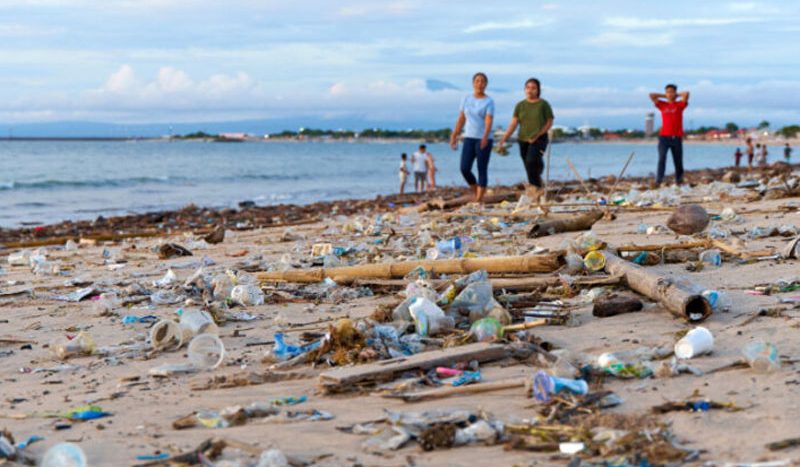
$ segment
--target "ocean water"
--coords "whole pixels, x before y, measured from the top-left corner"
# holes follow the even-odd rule
[[[80,142],[0,141],[0,227],[83,219],[178,208],[190,203],[214,208],[235,207],[239,201],[251,200],[259,204],[302,203],[345,198],[365,198],[398,192],[399,154],[416,150],[416,143],[276,142],[258,143],[164,142]],[[574,179],[565,160],[570,159],[584,177],[618,173],[630,153],[637,153],[627,171],[630,176],[654,174],[657,158],[656,145],[632,144],[584,144],[563,143],[552,146],[550,179]],[[732,165],[734,148],[728,145],[688,144],[684,146],[684,161],[686,169]],[[490,184],[510,184],[526,180],[516,145],[505,158],[493,153],[489,168]],[[438,169],[437,185],[464,185],[459,169],[459,152],[452,151],[446,144],[429,144],[428,149],[434,155]],[[774,161],[779,148],[771,148],[770,157]],[[414,190],[411,177],[405,189]],[[668,174],[673,172],[671,159],[668,163]]]

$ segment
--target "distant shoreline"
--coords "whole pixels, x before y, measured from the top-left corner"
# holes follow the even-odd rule
[[[0,138],[0,141],[17,142],[171,142],[244,143],[348,143],[354,144],[365,143],[387,144],[410,143],[448,144],[446,140],[429,140],[418,138],[345,138],[336,139],[330,138],[316,138],[294,139],[285,138],[229,140],[221,140],[209,138],[178,138],[156,137],[64,137],[55,136],[51,137],[12,137]],[[649,138],[639,138],[608,140],[599,139],[593,140],[577,140],[573,139],[557,140],[554,144],[570,143],[575,144],[604,145],[626,144],[635,145],[656,145],[659,140],[655,137]],[[743,146],[745,141],[738,139],[704,140],[700,139],[685,139],[684,143],[688,145],[716,145]],[[756,139],[756,143],[766,143],[771,146],[783,145],[787,142],[793,146],[800,146],[800,137],[789,139],[775,137],[767,139]]]

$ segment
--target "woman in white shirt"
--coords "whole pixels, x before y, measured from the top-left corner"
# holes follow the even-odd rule
[[[480,72],[473,75],[473,93],[464,97],[461,103],[459,114],[453,131],[451,135],[450,144],[453,150],[458,150],[458,138],[463,128],[464,134],[460,166],[462,175],[472,189],[476,202],[482,202],[488,183],[488,167],[492,146],[492,137],[491,132],[495,108],[493,100],[485,93],[488,82],[487,76]],[[472,167],[477,159],[478,179],[472,174]]]

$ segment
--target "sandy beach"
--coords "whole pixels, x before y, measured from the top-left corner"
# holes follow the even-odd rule
[[[35,434],[45,438],[22,450],[37,459],[58,442],[69,441],[82,447],[91,465],[144,465],[136,456],[176,455],[191,451],[210,437],[232,441],[212,465],[253,465],[261,450],[277,448],[295,465],[602,465],[634,465],[637,456],[625,449],[601,455],[592,447],[573,455],[515,449],[507,442],[513,426],[526,425],[528,434],[536,431],[544,404],[530,397],[523,387],[414,403],[381,396],[391,392],[413,392],[427,389],[406,380],[418,380],[426,373],[416,369],[388,379],[389,386],[365,384],[332,393],[321,388],[320,375],[336,370],[331,355],[320,355],[315,364],[277,365],[265,356],[281,330],[289,343],[315,342],[345,317],[364,330],[375,325],[376,308],[399,304],[407,279],[396,286],[340,286],[326,291],[322,285],[261,281],[265,304],[243,306],[209,296],[195,279],[210,280],[229,271],[245,284],[261,271],[302,270],[324,265],[311,255],[312,245],[329,243],[348,250],[325,260],[328,266],[399,262],[419,258],[431,245],[419,237],[426,230],[437,240],[470,235],[472,257],[557,255],[582,232],[564,232],[531,239],[527,235],[539,212],[532,206],[512,214],[516,201],[486,205],[480,213],[472,206],[419,210],[412,196],[388,202],[349,203],[347,210],[319,209],[260,223],[243,224],[242,211],[218,217],[228,226],[223,243],[209,244],[201,239],[211,229],[186,222],[166,230],[145,221],[109,231],[119,234],[146,226],[153,231],[145,238],[87,240],[102,231],[85,226],[66,233],[53,228],[4,233],[4,241],[60,243],[41,247],[47,262],[35,275],[29,265],[11,265],[4,259],[23,250],[17,247],[1,249],[0,302],[3,325],[0,370],[4,376],[0,412],[6,429],[20,442]],[[798,258],[747,256],[747,252],[782,251],[792,237],[751,235],[755,227],[800,226],[800,196],[764,172],[755,175],[765,189],[706,182],[721,178],[715,173],[687,174],[692,187],[662,190],[661,202],[636,204],[629,199],[609,209],[616,218],[598,220],[590,230],[613,249],[625,245],[669,245],[708,238],[714,228],[727,234],[718,238],[740,254],[722,253],[722,264],[690,273],[688,260],[645,266],[649,273],[723,292],[731,309],[717,310],[701,324],[714,335],[713,353],[684,361],[698,373],[625,379],[607,375],[590,380],[590,394],[610,390],[622,400],[619,405],[602,409],[603,415],[623,417],[630,430],[653,423],[670,432],[685,454],[672,464],[731,465],[750,462],[786,461],[768,465],[799,465],[800,447],[771,451],[765,444],[800,436],[800,343],[797,339],[797,291],[757,295],[758,286],[777,284],[780,279],[798,280]],[[569,325],[549,325],[507,335],[505,342],[531,342],[578,365],[603,353],[658,347],[671,350],[679,335],[695,326],[669,313],[662,304],[642,295],[643,311],[604,318],[595,317],[585,295],[591,286],[575,286],[570,293],[541,286],[532,301],[560,298],[570,316]],[[415,439],[377,455],[362,446],[370,436],[336,429],[385,419],[386,413],[434,410],[484,411],[507,427],[495,441],[424,451]],[[151,374],[155,366],[187,363],[187,347],[174,351],[152,350],[148,335],[153,323],[128,322],[127,316],[177,320],[176,310],[202,310],[204,303],[220,317],[218,334],[226,349],[223,363],[214,369],[162,377]],[[176,429],[172,422],[195,413],[303,396],[308,399],[293,406],[274,404],[279,414],[250,419],[238,427]],[[518,378],[530,379],[538,370],[553,370],[531,355],[524,359],[505,358],[480,364],[481,381],[472,386]],[[641,227],[665,225],[676,204],[689,202],[703,206],[713,218],[704,232],[685,237],[663,227],[644,234]],[[779,368],[763,374],[741,364],[743,347],[754,341],[770,342],[778,348]],[[54,355],[55,342],[83,331],[96,343],[92,354],[60,360]],[[576,183],[562,185],[549,216],[586,209],[587,200]],[[653,406],[682,401],[708,401],[731,405],[727,408],[654,414]],[[91,403],[111,415],[87,421],[68,420],[65,411]],[[191,250],[192,255],[160,259],[159,247],[171,242]],[[439,336],[453,352],[465,341],[463,327]],[[101,310],[96,296],[112,292],[117,298],[111,309]],[[799,174],[777,164],[774,172],[795,184]],[[82,300],[73,302],[57,297],[92,287]],[[638,459],[656,465],[664,462],[641,448]],[[622,181],[617,192],[628,195],[635,181]],[[523,276],[551,278],[567,273],[563,270]],[[600,180],[588,189],[608,191],[608,180]],[[64,236],[88,239],[64,248]],[[607,277],[604,272],[583,272],[574,277]],[[725,208],[732,208],[736,218],[719,218]],[[455,200],[457,189],[435,194]],[[171,269],[177,278],[156,285]],[[367,365],[363,351],[351,366]],[[313,420],[315,414],[332,414],[332,420]],[[431,343],[418,355],[441,350]],[[609,288],[628,291],[623,282]],[[157,304],[174,295],[174,304]],[[225,384],[238,375],[240,384]],[[562,396],[574,402],[584,396]],[[35,244],[26,250],[36,256]]]

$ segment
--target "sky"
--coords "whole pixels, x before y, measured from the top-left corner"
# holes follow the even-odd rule
[[[375,126],[401,128],[435,128],[453,125],[461,98],[471,90],[471,75],[480,70],[490,77],[488,92],[496,101],[498,124],[505,125],[528,77],[538,77],[560,125],[642,129],[646,112],[652,111],[647,92],[660,91],[668,81],[692,93],[685,119],[687,126],[722,125],[730,120],[748,126],[767,119],[775,127],[800,122],[800,61],[796,58],[800,27],[800,2],[794,1],[539,1],[305,0],[1,0],[0,11],[0,124],[78,121],[128,124],[265,120],[273,129],[305,122],[310,126],[336,129]]]

